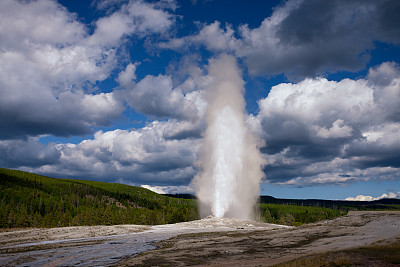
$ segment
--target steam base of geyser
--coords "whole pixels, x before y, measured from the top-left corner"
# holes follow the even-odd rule
[[[257,230],[269,230],[283,228],[294,228],[291,226],[273,224],[255,221],[253,220],[233,218],[223,217],[218,217],[210,215],[202,219],[191,222],[199,227],[208,228],[216,228],[223,229],[225,228],[231,230],[250,230],[248,231]]]

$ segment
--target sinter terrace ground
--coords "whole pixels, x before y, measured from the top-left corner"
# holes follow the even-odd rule
[[[350,264],[356,260],[366,263],[370,266],[397,266],[397,261],[400,265],[400,212],[350,212],[349,215],[330,220],[298,227],[291,227],[238,220],[209,218],[197,221],[170,225],[150,226],[138,226],[134,225],[75,227],[44,229],[31,229],[7,231],[0,232],[0,265],[5,266],[17,265],[32,266],[50,265],[55,266],[73,265],[78,266],[92,266],[117,265],[124,266],[141,265],[146,266],[153,265],[176,266],[199,265],[232,266],[270,266],[301,258],[300,265],[318,266],[316,262],[323,260],[346,262]],[[391,258],[386,258],[385,254],[361,253],[352,249],[371,245],[388,250]],[[325,252],[324,256],[304,257]],[[294,262],[286,266],[294,266],[300,262]],[[345,250],[339,254],[331,254]]]

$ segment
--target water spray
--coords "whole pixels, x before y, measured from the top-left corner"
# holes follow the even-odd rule
[[[264,161],[257,146],[258,140],[247,128],[245,122],[245,116],[244,83],[241,72],[233,56],[222,55],[216,59],[210,61],[209,68],[209,74],[212,78],[212,84],[206,90],[208,104],[206,112],[206,118],[207,128],[205,132],[199,163],[200,171],[194,179],[194,184],[196,188],[196,193],[200,203],[200,211],[202,218],[211,214],[217,218],[227,217],[243,219],[252,219],[254,206],[259,196],[259,184],[264,174],[262,168]]]

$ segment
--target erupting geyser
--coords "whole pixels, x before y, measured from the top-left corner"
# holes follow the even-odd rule
[[[259,184],[263,175],[262,168],[264,161],[257,147],[258,139],[246,128],[245,119],[244,82],[239,68],[235,59],[227,55],[221,55],[220,57],[211,61],[209,67],[209,74],[213,79],[211,85],[207,90],[207,103],[206,118],[207,128],[205,134],[199,162],[200,173],[194,178],[196,193],[200,203],[200,212],[203,217],[211,214],[217,217],[228,217],[244,219],[252,219],[253,208],[259,195]]]

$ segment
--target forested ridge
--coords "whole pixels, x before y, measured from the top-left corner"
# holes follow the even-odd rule
[[[69,179],[57,179],[25,172],[0,168],[0,228],[39,227],[55,227],[89,225],[141,224],[150,225],[174,223],[199,219],[195,197],[188,194],[174,195],[160,195],[144,188],[114,183]],[[293,225],[299,225],[337,217],[347,214],[347,210],[370,209],[400,209],[399,200],[383,200],[366,203],[346,201],[277,199],[266,196],[261,196],[255,213],[258,220],[270,223]]]
[[[170,198],[139,187],[120,184],[68,179],[57,179],[25,172],[0,168],[0,228],[31,227],[54,227],[88,225],[143,224],[151,225],[173,223],[198,219],[196,200]]]
[[[356,201],[336,200],[314,199],[287,199],[275,198],[271,196],[260,196],[260,203],[270,204],[285,205],[303,206],[318,207],[323,207],[338,210],[396,210],[400,209],[400,199],[390,198],[385,198],[377,200],[371,201]]]

